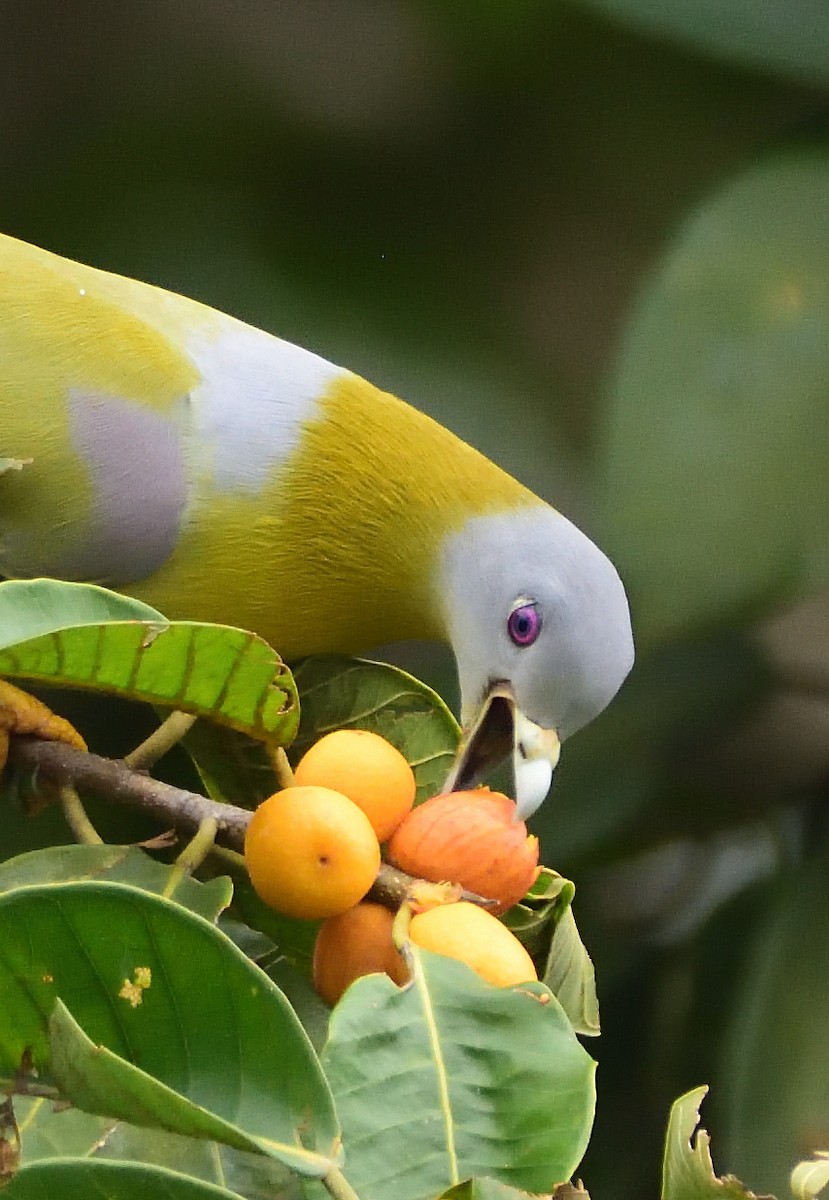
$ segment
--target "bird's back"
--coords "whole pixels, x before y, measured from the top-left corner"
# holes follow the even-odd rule
[[[541,503],[515,481],[428,417],[317,356],[181,296],[66,260],[0,235],[0,456],[11,461],[0,474],[0,575],[47,575],[104,582],[141,596],[172,616],[230,622],[258,630],[288,656],[331,649],[358,648],[406,636],[442,636],[442,618],[434,591],[435,564],[443,538],[471,516]]]

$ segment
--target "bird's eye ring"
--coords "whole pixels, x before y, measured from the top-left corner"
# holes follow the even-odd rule
[[[541,630],[541,616],[535,603],[520,603],[510,614],[507,625],[508,633],[512,641],[516,646],[523,647],[528,646],[535,642]]]

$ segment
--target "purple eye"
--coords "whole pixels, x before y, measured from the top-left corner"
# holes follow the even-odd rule
[[[511,613],[508,620],[508,632],[511,639],[516,646],[522,647],[530,645],[536,640],[541,630],[541,618],[537,606],[533,603],[526,603],[515,608]]]

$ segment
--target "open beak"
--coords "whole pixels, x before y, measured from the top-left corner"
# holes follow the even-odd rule
[[[444,786],[444,791],[461,790],[474,786],[483,776],[511,753],[513,760],[516,795],[516,818],[522,820],[531,815],[541,804],[549,792],[554,769],[560,756],[560,742],[555,730],[542,728],[530,720],[518,709],[510,687],[505,684],[496,684],[489,692],[471,723],[465,727],[455,761]]]

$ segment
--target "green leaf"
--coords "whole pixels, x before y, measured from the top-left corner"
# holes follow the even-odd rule
[[[710,1153],[710,1138],[705,1130],[699,1129],[694,1136],[699,1120],[699,1109],[708,1089],[703,1086],[681,1096],[672,1106],[666,1135],[661,1196],[663,1200],[750,1200],[752,1194],[737,1180],[732,1177],[719,1178],[715,1175]]]
[[[703,204],[679,232],[676,242],[642,295],[624,339],[607,412],[596,476],[601,506],[604,545],[619,564],[631,594],[641,640],[666,639],[680,630],[739,620],[787,594],[829,578],[829,478],[824,459],[829,430],[829,292],[825,285],[829,270],[829,149],[805,143],[768,155]]]
[[[124,1123],[118,1123],[95,1153],[97,1157],[147,1162],[180,1170],[193,1177],[223,1186],[241,1194],[248,1200],[303,1200],[302,1179],[276,1160],[239,1151],[222,1144],[178,1136],[162,1130],[143,1129]]]
[[[525,1198],[529,1199],[529,1193],[489,1179],[482,1178],[470,1180],[451,1188],[440,1196],[440,1200],[521,1200]]]
[[[15,1096],[14,1105],[20,1127],[22,1147],[22,1161],[27,1164],[47,1158],[64,1157],[89,1157],[94,1153],[102,1138],[114,1126],[113,1122],[68,1106],[61,1107],[46,1099]]]
[[[568,903],[556,922],[542,979],[557,998],[577,1033],[589,1036],[598,1036],[601,1032],[594,966],[578,932],[572,909]]]
[[[192,712],[265,741],[286,745],[294,736],[300,715],[291,673],[272,648],[256,635],[232,627],[188,622],[169,622],[148,606],[98,587],[47,580],[0,582],[0,675],[109,693]]]
[[[322,656],[304,660],[294,668],[294,681],[299,691],[302,716],[300,730],[290,754],[294,765],[313,742],[331,730],[347,727],[366,729],[381,734],[401,751],[415,770],[418,801],[438,793],[453,761],[460,728],[441,698],[430,688],[397,667],[341,656]],[[210,797],[215,800],[253,808],[281,787],[263,746],[233,731],[196,726],[182,741],[194,761]]]
[[[97,1112],[155,1122],[176,1132],[205,1136],[275,1156],[300,1171],[321,1175],[338,1157],[338,1126],[329,1090],[304,1030],[281,992],[216,927],[179,906],[123,884],[86,882],[31,887],[0,895],[0,1066],[8,1075],[16,1071],[27,1052],[40,1072],[48,1071],[47,1023],[59,997],[70,1010],[57,1019],[56,1048],[71,1084]],[[74,1040],[70,1011],[82,1030]]]
[[[23,1160],[26,1164],[57,1157],[89,1158],[137,1162],[172,1169],[197,1179],[223,1186],[252,1200],[300,1200],[300,1179],[276,1160],[235,1150],[219,1143],[172,1134],[165,1130],[144,1128],[84,1113],[77,1109],[56,1107],[48,1101],[17,1097],[14,1104],[22,1132]]]
[[[374,975],[356,981],[333,1012],[323,1064],[335,1096],[342,1123],[349,1181],[362,1200],[425,1200],[470,1177],[482,1174],[531,1191],[548,1191],[552,1181],[570,1178],[587,1145],[594,1109],[594,1062],[579,1044],[560,1006],[543,985],[534,984],[515,989],[492,988],[462,963],[412,947],[414,982],[400,990],[386,976]]]
[[[829,906],[827,902],[827,879],[829,875],[829,846],[798,865],[776,883],[769,908],[757,928],[755,945],[742,971],[739,988],[732,1006],[733,1017],[726,1033],[722,1073],[723,1107],[723,1142],[730,1166],[753,1187],[785,1195],[792,1167],[807,1151],[825,1146],[829,1129],[829,989],[826,970],[829,959]]]
[[[241,1128],[194,1103],[126,1060],[88,1038],[61,1001],[57,1000],[49,1022],[50,1068],[61,1093],[83,1111],[118,1118],[140,1126],[157,1127],[191,1137],[221,1142],[239,1150],[272,1156],[301,1174],[324,1175],[332,1165],[331,1161],[302,1149],[299,1143],[299,1128],[294,1133],[293,1144],[271,1136],[250,1136]]]
[[[232,913],[240,918],[246,925],[267,935],[292,965],[302,968],[305,974],[309,976],[314,943],[320,922],[289,917],[279,913],[262,901],[253,888],[249,878],[241,874],[235,879]]]
[[[417,781],[417,799],[422,800],[439,792],[453,762],[460,735],[459,727],[449,709],[432,689],[404,671],[386,664],[339,656],[322,656],[304,660],[295,667],[294,676],[302,706],[302,721],[298,737],[292,748],[292,757],[298,759],[310,745],[326,733],[344,727],[363,729],[380,734],[400,750],[412,767]]]
[[[593,964],[578,932],[571,905],[576,890],[573,883],[546,867],[542,867],[538,877],[524,901],[507,912],[502,919],[536,958],[546,951],[542,981],[555,995],[577,1033],[589,1036],[600,1035],[599,1011]]]
[[[264,957],[258,964],[268,976],[285,995],[303,1026],[315,1050],[321,1051],[328,1034],[330,1010],[315,991],[310,982],[288,959],[274,951],[274,955]]]
[[[291,927],[304,927],[307,940],[303,939],[301,953],[293,949],[286,951],[269,936],[253,927],[225,916],[220,926],[243,952],[260,967],[285,995],[308,1035],[315,1050],[321,1050],[327,1036],[330,1010],[311,985],[311,958],[316,934],[322,922],[294,920]]]
[[[727,5],[715,0],[586,0],[588,5],[650,34],[686,45],[717,59],[749,65],[760,70],[811,83],[826,83],[829,79],[829,9],[819,0],[728,0]]]
[[[180,904],[210,921],[215,921],[231,901],[233,886],[227,877],[216,877],[205,884],[152,859],[147,853],[135,847],[107,845],[64,845],[45,848],[25,853],[0,865],[0,893],[38,884],[59,883],[93,879],[129,884],[142,890],[175,899]]]
[[[157,610],[138,600],[96,585],[42,578],[31,580],[6,580],[0,583],[0,647],[10,646],[75,626],[94,625],[109,622],[139,621],[167,624],[166,619]]]
[[[829,1184],[829,1152],[816,1152],[813,1159],[799,1163],[792,1172],[791,1179],[791,1190],[797,1200],[814,1200]]]
[[[534,955],[540,952],[545,945],[544,936],[552,922],[556,922],[571,903],[575,893],[574,884],[549,868],[542,866],[536,879],[524,899],[505,913],[501,919],[520,939]]]
[[[92,1196],[105,1200],[239,1200],[238,1194],[168,1169],[130,1162],[112,1162],[72,1159],[54,1159],[23,1167],[3,1194],[11,1200],[88,1200]]]
[[[207,793],[214,801],[253,809],[281,787],[263,743],[229,728],[198,723],[182,738],[182,745],[192,758]]]

